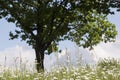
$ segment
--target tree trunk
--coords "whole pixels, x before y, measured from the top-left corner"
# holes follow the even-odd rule
[[[36,56],[36,60],[37,64],[36,62],[36,68],[38,72],[44,71],[44,49],[43,51],[42,47],[39,46],[41,45],[37,46],[36,46],[35,50]]]

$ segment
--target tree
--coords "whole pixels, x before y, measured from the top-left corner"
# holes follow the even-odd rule
[[[45,52],[48,52],[45,54],[49,54],[54,51],[58,51],[58,47],[57,46],[59,41],[66,40],[70,40],[77,43],[79,46],[83,46],[85,48],[89,47],[90,48],[91,48],[101,42],[101,41],[106,42],[111,41],[109,42],[114,41],[117,32],[114,24],[110,23],[107,19],[107,15],[109,14],[113,14],[115,12],[112,12],[110,8],[119,8],[119,1],[111,0],[62,0],[0,0],[0,18],[4,18],[9,22],[15,23],[16,25],[19,29],[15,30],[16,35],[11,32],[10,31],[10,35],[11,39],[19,38],[19,37],[24,41],[25,41],[30,45],[32,46],[35,51],[36,55],[37,65],[37,71],[40,72],[40,70],[44,70],[44,64],[43,66]]]

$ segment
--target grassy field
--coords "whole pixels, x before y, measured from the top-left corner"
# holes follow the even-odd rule
[[[62,67],[56,68],[49,72],[39,73],[37,73],[34,69],[32,70],[28,70],[26,69],[22,70],[22,71],[17,68],[16,69],[10,68],[6,68],[1,66],[0,69],[0,80],[120,80],[120,62],[118,60],[112,59],[102,59],[104,60],[100,60],[96,65],[92,66],[88,65],[84,66],[74,67],[72,66],[68,68],[69,67]]]

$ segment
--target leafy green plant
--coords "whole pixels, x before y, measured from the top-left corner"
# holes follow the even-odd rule
[[[113,58],[111,59],[107,58],[109,59],[104,58],[106,59],[102,59],[98,62],[97,66],[98,66],[106,70],[108,69],[119,68],[120,68],[120,61],[117,60]]]

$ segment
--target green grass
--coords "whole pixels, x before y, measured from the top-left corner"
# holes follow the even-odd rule
[[[85,66],[80,66],[76,68],[74,67],[66,68],[68,67],[62,67],[64,68],[60,67],[58,70],[57,68],[52,70],[51,72],[37,73],[35,70],[31,71],[27,70],[21,71],[17,69],[14,70],[10,68],[6,69],[2,67],[0,69],[0,80],[120,80],[120,62],[118,60],[112,59],[102,59],[104,60],[100,60],[96,65],[92,66],[87,65]]]

